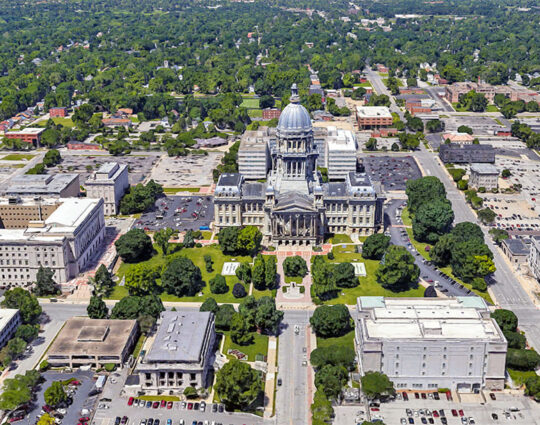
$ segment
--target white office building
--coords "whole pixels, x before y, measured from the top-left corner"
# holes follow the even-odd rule
[[[349,173],[356,171],[356,164],[357,142],[354,132],[347,130],[339,129],[332,126],[328,128],[328,135],[326,141],[326,145],[325,166],[328,171],[328,178],[331,180],[344,180]]]
[[[268,127],[262,127],[257,130],[246,131],[242,137],[238,153],[238,163],[239,173],[249,180],[253,180],[266,179],[268,168],[269,170],[269,146],[271,142],[275,137],[275,132]]]
[[[14,335],[18,327],[21,323],[21,320],[19,312],[17,309],[0,309],[0,349],[4,347]]]
[[[128,166],[119,164],[115,162],[106,162],[86,181],[85,187],[89,198],[102,198],[104,201],[104,211],[105,215],[115,215],[119,212],[118,208],[122,197],[129,186],[128,171]]]
[[[529,267],[531,272],[536,279],[540,281],[540,236],[531,236],[531,242],[528,260]]]
[[[449,388],[463,392],[469,392],[483,389],[504,389],[504,383],[507,342],[496,322],[490,318],[490,312],[484,300],[480,297],[434,298],[405,298],[359,297],[357,302],[356,341],[360,370],[362,374],[368,371],[383,372],[393,381],[396,389],[433,390],[440,388]]]
[[[499,172],[496,166],[488,163],[472,163],[470,167],[470,175],[468,183],[469,188],[477,188],[483,187],[487,190],[498,189],[498,180]]]

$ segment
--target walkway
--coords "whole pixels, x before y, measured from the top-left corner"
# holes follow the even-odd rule
[[[265,403],[264,418],[269,418],[273,416],[274,410],[274,400],[277,370],[277,336],[270,336],[268,342],[267,365],[267,369],[265,385]]]
[[[281,306],[294,304],[296,306],[311,305],[311,299],[310,290],[312,282],[310,271],[312,251],[276,251],[277,259],[277,270],[279,278],[279,285],[276,297],[276,304]],[[292,256],[300,256],[305,260],[308,267],[308,273],[303,279],[301,287],[300,285],[293,288],[285,283],[285,276],[283,268],[283,262],[286,258]],[[300,288],[304,288],[304,293],[300,293]],[[287,292],[282,291],[287,287]]]

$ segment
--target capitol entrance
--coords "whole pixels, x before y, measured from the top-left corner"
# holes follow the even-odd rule
[[[318,242],[319,228],[319,222],[317,212],[306,212],[278,213],[274,212],[271,219],[272,227],[272,241],[283,244],[315,244]]]

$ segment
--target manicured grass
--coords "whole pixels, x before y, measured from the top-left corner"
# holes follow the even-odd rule
[[[212,232],[210,231],[201,231],[202,235],[202,239],[205,240],[210,240],[210,239],[212,236]]]
[[[354,349],[354,342],[355,334],[354,329],[346,334],[340,337],[330,338],[325,338],[317,337],[317,347],[320,348],[331,347],[342,346],[349,347]]]
[[[138,117],[136,116],[132,116],[128,118],[134,123],[138,123],[140,122]]]
[[[135,397],[140,400],[151,401],[159,401],[164,400],[168,402],[169,401],[180,401],[180,398],[176,396],[160,395],[146,395],[144,396],[143,396]]]
[[[53,122],[58,125],[59,124],[60,124],[65,127],[69,127],[70,128],[75,126],[71,118],[59,117],[54,117],[56,118],[52,118]],[[47,123],[48,120],[42,120],[36,124],[40,127],[46,127]]]
[[[34,156],[35,155],[27,154],[9,154],[7,155],[2,157],[1,160],[10,161],[26,161],[31,160]]]
[[[187,192],[191,192],[196,193],[194,192],[199,192],[200,189],[196,187],[184,187],[180,188],[163,188],[163,191],[166,193],[170,193]]]
[[[498,124],[502,126],[503,126],[502,122],[498,119],[496,118],[493,120]]]
[[[248,109],[247,113],[250,118],[262,118],[262,110],[260,109]]]
[[[417,251],[427,260],[431,260],[429,253],[425,249],[427,245],[432,246],[429,244],[416,241],[413,237],[413,233],[412,228],[406,228],[406,230],[408,234],[412,244]]]
[[[364,87],[364,88],[368,87],[372,87],[371,83],[369,82],[363,82],[365,83],[356,84],[355,83],[354,88],[360,87]]]
[[[202,276],[202,280],[206,283],[202,290],[202,296],[184,297],[179,297],[165,293],[160,294],[163,301],[180,302],[203,302],[206,298],[211,297],[215,299],[218,303],[233,303],[240,302],[232,294],[233,285],[238,282],[237,276],[225,276],[230,291],[224,294],[212,294],[210,290],[209,283],[210,279],[221,273],[224,262],[236,261],[241,262],[247,261],[251,263],[252,259],[248,256],[232,256],[224,255],[217,245],[206,246],[199,248],[186,248],[181,250],[166,257],[163,256],[159,248],[156,244],[155,247],[157,254],[150,259],[142,263],[149,266],[163,266],[168,259],[172,259],[180,256],[184,256],[192,260],[194,264],[200,268]],[[116,286],[110,299],[120,299],[127,295],[127,288]],[[136,265],[123,263],[120,267],[117,274],[120,278],[125,275],[127,271]],[[211,255],[213,262],[213,272],[207,272],[205,266],[204,255]],[[161,284],[160,279],[157,284]]]
[[[486,110],[486,112],[499,112],[499,110],[497,106],[493,104],[488,104]]]
[[[451,266],[447,266],[445,267],[439,268],[439,270],[459,283],[476,294],[481,297],[489,303],[494,305],[494,303],[490,295],[487,291],[485,292],[479,291],[475,289],[473,289],[471,284],[469,283],[464,282],[460,279],[453,275],[452,271]]]
[[[291,277],[285,276],[285,283],[291,283],[293,282],[297,284],[301,284],[303,280],[303,278],[301,277]]]
[[[260,290],[253,288],[252,295],[257,299],[267,296],[272,298],[276,298],[277,289],[272,289]]]
[[[257,109],[260,107],[259,100],[260,102],[259,98],[246,98],[244,97],[240,107],[243,107],[251,109]]]
[[[329,242],[333,244],[342,244],[353,243],[349,235],[343,234],[336,234],[331,238],[330,238]]]
[[[133,358],[137,358],[143,346],[146,339],[146,336],[142,334],[141,334],[138,339],[133,351]]]
[[[468,112],[475,113],[475,112],[467,110],[466,108],[462,107],[458,107],[458,102],[453,102],[452,105],[456,112]],[[484,112],[499,112],[499,110],[496,105],[490,104],[488,104]]]
[[[537,374],[533,371],[522,371],[510,369],[507,369],[508,373],[512,379],[515,384],[520,385],[524,385],[525,382],[528,378],[537,376],[535,375]]]
[[[403,224],[406,226],[412,226],[412,220],[409,212],[407,207],[406,207],[404,208],[403,208],[401,216]]]
[[[229,330],[222,333],[225,335],[225,342],[223,346],[223,354],[231,359],[236,358],[231,355],[227,355],[228,349],[235,349],[242,352],[248,356],[248,361],[256,361],[256,354],[262,354],[266,356],[268,352],[268,343],[269,337],[265,335],[258,334],[257,332],[251,332],[254,337],[252,344],[244,346],[238,345],[234,343],[231,339]]]

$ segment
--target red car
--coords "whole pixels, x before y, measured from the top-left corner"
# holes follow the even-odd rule
[[[75,385],[77,386],[81,384],[80,381],[76,380],[74,381],[72,381],[68,384],[71,385]]]
[[[89,421],[89,417],[81,417],[80,419],[79,417],[79,422],[87,422]]]
[[[457,417],[458,415],[458,413],[456,409],[452,409],[451,412],[454,417]]]
[[[14,422],[24,419],[24,416],[16,416],[11,418],[7,421],[11,423]]]
[[[371,411],[376,412],[380,411],[381,410],[377,407],[371,407]]]
[[[408,401],[409,397],[408,399],[408,394],[405,392],[402,393],[403,397],[403,400]]]
[[[460,417],[464,416],[464,413],[462,409],[461,408],[458,412]]]
[[[49,406],[48,405],[44,405],[42,408],[45,412],[49,413],[52,412],[53,409]]]
[[[452,401],[452,396],[450,391],[448,391],[444,394],[446,394],[446,397],[448,401]]]
[[[158,408],[160,404],[158,401],[155,401],[152,406],[154,409]]]
[[[193,408],[193,403],[188,403],[188,410],[192,410]]]
[[[433,413],[432,413],[435,418],[439,417],[439,415],[438,411],[434,410]]]
[[[414,394],[416,399],[419,399],[420,397],[419,393],[415,392]]]
[[[132,406],[134,401],[134,397],[130,397],[128,400],[128,406]]]
[[[167,404],[167,409],[172,409],[173,405],[173,402],[171,401],[170,400]]]
[[[165,400],[161,400],[160,407],[162,407],[162,408],[166,406],[167,402]]]

